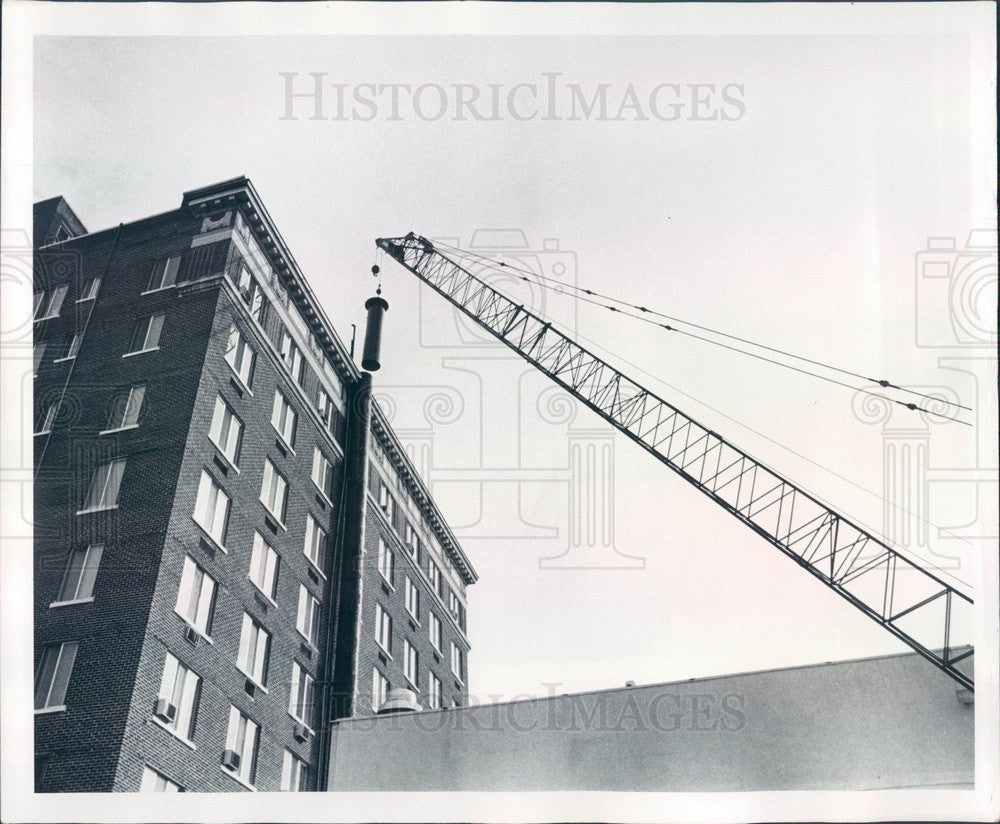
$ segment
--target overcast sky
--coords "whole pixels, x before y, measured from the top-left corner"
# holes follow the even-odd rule
[[[941,329],[942,299],[919,291],[914,258],[932,235],[966,238],[994,202],[989,169],[979,165],[969,78],[978,69],[967,38],[956,34],[839,36],[589,37],[176,37],[38,38],[35,43],[35,199],[63,194],[90,230],[177,207],[183,192],[241,174],[249,176],[345,342],[373,286],[374,238],[415,232],[470,243],[477,229],[521,230],[533,253],[555,238],[559,247],[527,259],[559,269],[580,285],[872,376],[923,387],[948,387],[978,411],[980,428],[931,427],[930,464],[967,471],[990,446],[996,407],[978,407],[975,378],[938,366],[945,349],[917,345],[918,324]],[[391,261],[382,260],[384,293],[390,303],[377,386],[403,439],[433,433],[432,489],[481,576],[469,595],[471,690],[481,696],[590,689],[898,652],[904,647],[712,503],[582,408],[569,424],[539,418],[537,408],[553,402],[546,381],[496,348],[463,346],[442,302]],[[636,377],[704,423],[867,524],[882,528],[882,431],[853,415],[851,392],[580,305],[575,324],[580,336],[635,365]],[[613,442],[614,549],[603,556],[644,558],[642,569],[548,569],[541,560],[567,551],[568,427]],[[931,486],[931,517],[941,527],[976,521],[973,488]],[[314,119],[313,101],[295,99],[288,119],[285,72],[298,92],[311,89],[310,73],[323,73],[324,117],[337,116],[336,83],[347,95],[343,119]],[[931,562],[961,557],[960,577],[973,583],[975,542],[949,541],[932,529]],[[574,83],[588,101],[607,83],[608,118],[573,116]],[[400,88],[399,110],[361,84],[427,85],[418,101]],[[475,88],[479,115],[456,121],[456,83]],[[554,319],[569,323],[575,307],[563,298],[547,305]],[[554,119],[545,119],[549,80],[555,83]],[[501,116],[488,107],[493,84]],[[351,104],[355,91],[375,104]],[[446,112],[437,119],[440,87]]]

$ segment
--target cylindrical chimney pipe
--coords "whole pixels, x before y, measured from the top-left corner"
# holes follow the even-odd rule
[[[376,296],[368,299],[364,305],[368,313],[362,360],[362,368],[368,371],[376,371],[380,369],[380,363],[379,359],[381,338],[381,333],[384,314],[388,307],[388,303],[382,297]]]

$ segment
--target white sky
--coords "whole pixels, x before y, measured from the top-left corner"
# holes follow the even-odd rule
[[[976,131],[972,117],[993,101],[970,99],[970,79],[994,61],[961,34],[790,36],[670,36],[666,25],[658,37],[141,37],[36,39],[34,72],[34,199],[63,194],[91,230],[177,207],[182,192],[240,174],[249,175],[344,340],[373,288],[374,238],[415,232],[469,242],[475,229],[521,229],[535,250],[549,237],[573,254],[579,284],[870,375],[925,387],[951,386],[967,404],[978,403],[973,378],[938,367],[945,349],[917,347],[914,327],[941,317],[942,305],[916,296],[915,257],[930,236],[956,236],[960,246],[971,228],[986,227],[993,209],[992,128]],[[646,559],[644,570],[540,570],[539,559],[566,549],[566,485],[551,481],[522,488],[523,516],[560,532],[545,541],[477,537],[485,531],[515,536],[525,531],[511,498],[496,486],[484,489],[486,530],[469,483],[434,483],[434,493],[482,577],[470,593],[471,690],[480,696],[572,691],[896,652],[905,648],[624,438],[615,437],[615,546]],[[684,410],[865,523],[881,526],[880,497],[882,481],[882,432],[852,416],[850,392],[581,307],[578,331],[705,404],[847,478],[849,484],[662,385],[649,384]],[[746,114],[733,122],[477,122],[386,120],[385,110],[372,122],[285,121],[281,72],[327,72],[331,83],[504,84],[542,82],[542,72],[562,72],[562,83],[611,84],[613,100],[631,83],[643,94],[659,83],[742,83]],[[422,322],[414,277],[383,259],[384,292],[391,305],[376,386],[397,401],[400,432],[422,425],[424,387],[451,387],[465,402],[460,417],[435,429],[435,471],[454,478],[473,468],[566,467],[566,431],[529,420],[544,382],[529,373],[521,387],[525,421],[518,430],[517,362],[481,364],[485,409],[465,358],[488,351],[420,345],[447,339],[439,297],[425,293]],[[932,428],[931,464],[965,471],[976,465],[977,438],[971,430]],[[947,526],[976,519],[974,490],[964,486],[932,496],[932,521]],[[975,580],[974,545],[934,540],[932,550],[963,557],[962,578]],[[990,456],[996,399],[980,410],[979,449]],[[602,428],[600,420],[580,409],[573,426]],[[526,443],[518,457],[508,447],[520,437]]]

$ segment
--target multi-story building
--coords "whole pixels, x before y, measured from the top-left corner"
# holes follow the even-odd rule
[[[389,688],[407,687],[425,707],[462,704],[467,696],[466,588],[477,575],[381,412],[370,400],[371,377],[354,365],[248,179],[240,178],[186,193],[178,209],[90,234],[61,197],[36,204],[34,334],[35,406],[35,766],[37,791],[323,790],[331,722],[336,719],[373,713]]]

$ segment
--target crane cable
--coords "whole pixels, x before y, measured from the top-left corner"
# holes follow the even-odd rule
[[[437,243],[451,252],[474,260],[485,268],[497,266],[528,274],[517,276],[523,281],[530,283],[535,279],[540,287],[560,295],[567,288],[591,297],[576,295],[577,299],[595,306],[701,341],[809,376],[901,406],[912,411],[917,411],[965,426],[972,426],[967,422],[916,404],[906,402],[841,381],[834,378],[792,365],[666,324],[660,323],[645,315],[636,314],[603,303],[595,298],[612,301],[647,314],[654,315],[753,346],[872,382],[886,388],[895,389],[955,408],[971,411],[970,407],[900,387],[886,380],[876,379],[779,349],[761,344],[669,315],[598,292],[543,276],[526,269],[442,243]],[[546,285],[552,283],[557,286]]]

